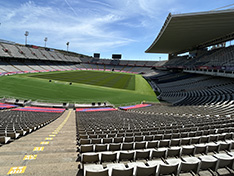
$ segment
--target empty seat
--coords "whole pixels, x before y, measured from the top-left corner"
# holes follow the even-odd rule
[[[112,174],[112,170],[115,168],[116,169],[125,170],[126,168],[124,164],[122,163],[113,163],[115,164],[111,163],[113,164],[107,164],[107,167],[109,171],[109,176],[113,175]]]
[[[182,159],[183,161],[181,163],[181,171],[179,172],[191,172],[191,171],[196,174],[198,174],[198,173],[200,169],[201,162],[198,158],[194,157],[183,157]]]
[[[84,176],[108,176],[108,171],[107,167],[106,169],[103,169],[103,166],[98,164],[87,164],[89,165],[85,165],[84,168]]]
[[[93,152],[93,145],[89,144],[91,145],[81,145],[80,148],[80,152],[82,153],[89,152]]]
[[[135,149],[145,149],[146,147],[146,142],[135,142]]]
[[[114,139],[114,143],[122,143],[123,141],[123,137],[115,137]]]
[[[191,138],[181,138],[181,145],[190,145],[191,143]]]
[[[93,138],[91,142],[93,144],[101,144],[101,138]]]
[[[189,155],[194,156],[195,152],[195,146],[191,145],[189,146],[182,146],[182,149],[181,154],[184,155]]]
[[[83,144],[90,144],[91,142],[91,140],[89,139],[81,139],[80,142],[81,146]]]
[[[109,135],[108,133],[108,138],[113,138],[117,135],[114,133],[110,133]]]
[[[181,138],[185,138],[189,137],[189,133],[187,132],[182,132],[180,136]]]
[[[98,137],[101,138],[106,138],[107,135],[105,134],[99,134]]]
[[[110,138],[103,138],[103,144],[112,143],[112,140],[114,139]]]
[[[89,134],[89,138],[97,138],[98,137],[97,134]]]
[[[174,163],[168,164],[161,162],[163,163],[159,163],[159,167],[158,172],[159,175],[167,175],[171,174],[178,175],[179,173],[179,163]]]
[[[141,162],[131,162],[133,163],[128,163],[128,165],[131,169],[132,166],[134,168],[134,172],[133,175],[136,176],[155,176],[156,174],[157,169],[157,165],[153,166],[146,166],[145,163]]]
[[[210,136],[201,136],[200,141],[200,143],[206,143],[210,142]]]
[[[180,157],[181,155],[181,147],[170,147],[169,149],[168,147],[167,156],[168,157]]]
[[[161,158],[166,158],[167,156],[167,149],[165,148],[160,148],[157,150],[153,150],[152,153],[152,157],[150,158],[154,159]]]
[[[229,151],[231,150],[231,143],[230,143],[223,141],[218,141],[215,143],[219,144],[219,148],[220,146],[219,150],[222,151],[224,150]]]
[[[147,161],[147,163],[150,167],[157,166],[157,167],[161,164],[166,164],[160,159],[152,159],[154,160]]]
[[[133,137],[135,135],[131,132],[127,132],[126,131],[125,136],[129,137],[127,136]]]
[[[95,153],[84,153],[83,155],[82,153],[81,160],[83,164],[88,163],[98,163],[99,161],[99,154]]]
[[[181,136],[181,134],[179,133],[173,133],[172,135],[172,139],[180,138]]]
[[[200,137],[192,137],[191,140],[191,144],[199,144],[200,142]]]
[[[218,168],[218,159],[212,156],[208,155],[203,155],[205,156],[200,156],[199,158],[201,161],[201,169],[204,170],[211,169],[216,172]]]
[[[107,151],[107,144],[96,144],[95,147],[95,152]]]
[[[11,138],[10,137],[0,136],[0,144],[6,144]]]
[[[196,144],[195,147],[195,154],[207,154],[207,145],[203,144]]]
[[[161,140],[159,143],[159,147],[170,147],[170,142],[172,141],[168,140]]]
[[[216,134],[211,134],[213,135],[209,135],[209,142],[214,142],[218,141],[218,136],[220,135]]]
[[[156,134],[158,135],[154,135],[154,140],[162,140],[163,138],[163,134]]]
[[[8,130],[6,136],[11,138],[14,139],[18,138],[20,135],[20,133],[18,133],[11,131],[9,132]]]
[[[124,142],[133,142],[134,140],[135,139],[131,136],[132,137],[126,137],[124,138]]]
[[[135,142],[139,142],[143,141],[143,137],[145,136],[135,136],[134,139]]]
[[[227,166],[228,167],[231,169],[233,169],[234,167],[234,156],[231,156],[226,154],[220,153],[222,154],[216,154],[213,156],[219,160],[218,167],[218,168],[222,168]]]
[[[80,134],[79,137],[81,139],[88,139],[88,135],[84,134]]]
[[[147,144],[147,148],[158,148],[158,143],[160,142],[156,141],[148,141]]]
[[[127,168],[121,169],[117,168],[113,168],[112,171],[111,176],[132,176],[133,174],[133,172],[134,168]]]
[[[148,135],[146,136],[145,137],[145,141],[151,141],[155,138],[154,137],[153,135]]]
[[[181,144],[181,139],[171,139],[170,147],[171,146],[180,146]]]
[[[103,152],[105,153],[101,153],[101,163],[106,162],[116,162],[117,160],[117,153],[107,152]]]
[[[164,139],[171,139],[172,138],[172,134],[164,134],[163,140]]]
[[[133,143],[123,143],[122,146],[122,150],[133,150],[133,144],[135,143],[131,142]]]
[[[137,149],[136,153],[135,160],[141,160],[139,159],[149,160],[150,158],[150,150],[138,151]]]
[[[118,132],[117,137],[124,137],[126,135],[123,133],[119,133]]]
[[[119,157],[119,161],[133,161],[134,159],[134,152],[120,152]]]
[[[116,151],[121,150],[121,144],[119,143],[117,144],[113,143],[109,145],[109,151]]]
[[[217,152],[218,153],[220,149],[220,145],[218,143],[214,143],[213,142],[205,144],[207,145],[207,152]]]

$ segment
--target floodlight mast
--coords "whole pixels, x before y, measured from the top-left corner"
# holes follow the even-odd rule
[[[27,37],[29,34],[28,30],[27,32],[26,30],[24,36],[25,34],[25,45],[27,45]]]
[[[69,45],[71,43],[68,42],[66,43],[67,47],[67,51],[68,51]]]
[[[45,49],[46,47],[46,43],[48,40],[48,38],[46,36],[44,40],[45,42]]]

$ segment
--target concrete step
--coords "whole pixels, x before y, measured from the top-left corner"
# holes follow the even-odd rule
[[[11,167],[26,166],[25,173],[22,175],[41,175],[45,176],[47,175],[51,176],[70,175],[77,175],[78,171],[78,162],[76,162],[77,158],[76,134],[75,111],[71,110],[67,110],[61,117],[49,124],[31,133],[26,135],[15,141],[0,147],[0,175],[7,175]],[[35,155],[36,159],[28,160],[23,160],[26,155]],[[44,147],[43,151],[33,151],[35,147]],[[42,145],[41,143],[46,141],[50,143],[48,144]],[[48,136],[53,134],[53,132],[56,132],[55,136]],[[51,140],[46,140],[46,138],[54,138]]]

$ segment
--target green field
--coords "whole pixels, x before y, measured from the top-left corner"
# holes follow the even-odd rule
[[[53,73],[42,75],[32,75],[31,77],[54,80],[61,81],[76,83],[80,83],[85,84],[98,86],[109,87],[114,88],[131,90],[135,90],[135,75],[125,74],[110,72],[110,73],[98,71],[78,71],[74,72],[70,72],[70,73],[65,72],[57,73]]]
[[[145,100],[151,102],[158,102],[157,98],[155,94],[150,86],[144,78],[140,75],[128,74],[124,73],[104,72],[100,71],[65,71],[67,72],[40,73],[28,74],[5,76],[0,77],[0,97],[12,97],[20,99],[28,99],[41,101],[56,102],[85,103],[98,102],[98,101],[102,102],[107,101],[117,106],[136,104],[141,102]],[[72,85],[68,84],[72,81]],[[50,83],[49,80],[53,80]]]

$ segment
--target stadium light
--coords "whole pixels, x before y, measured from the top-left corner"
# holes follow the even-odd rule
[[[46,43],[48,39],[46,36],[44,40],[45,42],[45,49],[46,47]]]
[[[27,32],[26,30],[24,36],[25,34],[25,45],[27,45],[27,37],[29,34],[28,30]]]
[[[25,34],[25,45],[27,45],[27,37],[29,34],[28,30],[27,32],[26,30],[24,36]]]
[[[66,43],[67,47],[67,52],[69,47],[69,42]]]

